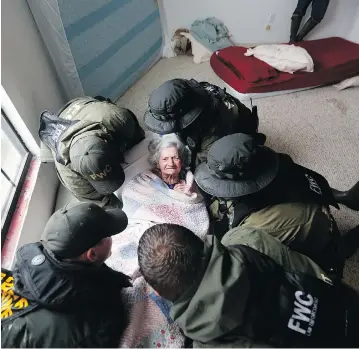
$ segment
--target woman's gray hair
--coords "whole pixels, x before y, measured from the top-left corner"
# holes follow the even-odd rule
[[[191,159],[191,155],[190,151],[180,140],[176,135],[172,133],[173,134],[168,134],[161,136],[155,136],[155,139],[151,140],[148,147],[149,153],[148,161],[152,168],[158,168],[159,161],[162,150],[171,147],[176,147],[182,164],[182,171],[189,167]]]

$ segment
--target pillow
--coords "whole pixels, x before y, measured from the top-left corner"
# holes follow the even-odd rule
[[[225,60],[227,67],[233,71],[238,76],[250,83],[254,83],[274,78],[278,76],[278,72],[272,67],[266,63],[254,57],[248,57],[244,55],[247,49],[243,47],[234,46],[227,49],[224,49],[217,51],[217,55],[221,58]]]
[[[338,90],[342,90],[351,87],[359,86],[359,76],[354,76],[356,77],[349,78],[340,82],[339,84],[334,85]]]

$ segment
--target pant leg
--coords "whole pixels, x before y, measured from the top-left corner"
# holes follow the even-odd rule
[[[305,14],[307,9],[312,1],[313,0],[298,0],[297,6],[293,14],[294,15],[303,17]]]
[[[328,7],[330,0],[313,0],[312,7],[311,16],[314,20],[318,22],[318,23],[321,22],[324,17]]]
[[[240,225],[244,227],[252,227],[257,228],[273,236],[293,250],[305,254],[324,267],[324,260],[333,260],[333,256],[331,252],[325,252],[333,250],[329,246],[335,246],[337,238],[333,232],[333,223],[329,211],[325,208],[315,204],[288,203],[271,206],[253,213],[243,221]]]

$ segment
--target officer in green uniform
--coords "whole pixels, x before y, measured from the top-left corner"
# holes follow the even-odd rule
[[[349,254],[354,253],[359,243],[359,234],[349,234],[346,239],[341,239],[335,222],[330,212],[329,205],[339,208],[333,192],[325,178],[318,173],[294,163],[288,155],[277,153],[269,148],[258,144],[254,138],[248,135],[239,133],[224,137],[213,144],[208,153],[207,162],[200,164],[195,171],[195,180],[199,187],[209,196],[211,214],[215,219],[228,221],[224,231],[237,226],[257,228],[275,237],[293,249],[309,256],[327,270],[341,263]],[[355,195],[358,202],[359,193]]]
[[[185,228],[174,224],[158,224],[146,230],[139,241],[138,254],[140,272],[159,295],[173,302],[170,315],[186,336],[194,341],[194,347],[245,347],[250,348],[267,347],[357,347],[359,343],[358,327],[359,315],[359,297],[355,292],[341,283],[335,284],[325,272],[308,257],[290,249],[271,236],[258,229],[238,227],[228,232],[221,241],[211,234],[203,241],[192,232]]]
[[[192,171],[200,163],[206,160],[207,153],[212,143],[224,136],[239,132],[255,135],[264,144],[266,136],[257,133],[259,120],[256,107],[251,110],[235,98],[217,86],[206,82],[197,82],[196,80],[174,79],[165,82],[151,93],[147,110],[144,116],[145,125],[151,131],[160,134],[176,133],[192,152]]]
[[[102,206],[122,206],[121,202],[113,193],[120,188],[125,179],[124,172],[120,164],[124,162],[124,152],[139,142],[144,138],[144,132],[140,126],[136,117],[130,110],[120,107],[110,101],[100,97],[81,97],[68,102],[57,115],[46,111],[41,114],[39,136],[43,143],[51,150],[58,176],[62,184],[78,199],[82,201],[90,201]]]

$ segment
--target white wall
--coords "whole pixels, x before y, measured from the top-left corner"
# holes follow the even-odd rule
[[[359,43],[359,7],[358,5],[358,9],[356,13],[356,16],[352,25],[351,29],[347,38],[352,41],[358,43]]]
[[[40,36],[28,6],[26,0],[1,0],[2,9],[1,28],[1,61],[2,85],[18,111],[34,138],[39,142],[38,133],[37,135],[40,114],[45,109],[49,109],[53,111],[57,111],[65,101],[62,90],[56,76],[51,62]]]
[[[290,24],[290,19],[298,0],[180,0],[161,0],[163,12],[168,30],[168,36],[171,38],[175,30],[182,27],[189,29],[194,20],[213,16],[223,21],[228,28],[232,36],[233,41],[238,44],[274,43],[287,42],[289,38]],[[359,7],[359,0],[331,0],[325,17],[318,27],[308,36],[312,39],[333,36],[347,37],[356,15],[356,11]],[[276,15],[275,19],[270,31],[264,30],[272,13]]]
[[[57,80],[53,67],[36,26],[26,0],[2,0],[1,23],[2,67],[1,65],[2,85],[34,138],[39,144],[38,131],[40,113],[45,109],[57,111],[65,102],[61,88]],[[31,199],[29,208],[21,234],[19,243],[21,246],[24,242],[37,241],[54,207],[54,201],[59,182],[53,164],[45,164],[40,167],[40,171],[37,183]]]
[[[56,195],[59,184],[54,164],[52,163],[41,163],[39,172],[36,184],[30,200],[30,202],[18,243],[18,247],[31,242],[35,242],[39,241],[41,235],[46,224],[46,223],[54,211]]]

